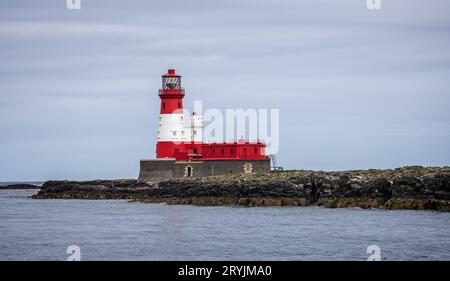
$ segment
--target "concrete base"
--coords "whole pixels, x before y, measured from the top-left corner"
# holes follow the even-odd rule
[[[192,161],[177,161],[173,159],[160,159],[156,160],[140,160],[140,170],[139,179],[148,180],[162,180],[171,178],[194,177],[244,173],[265,173],[270,171],[270,159],[254,160],[214,160]]]

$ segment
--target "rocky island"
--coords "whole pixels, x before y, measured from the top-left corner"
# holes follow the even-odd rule
[[[352,207],[369,208],[400,209],[450,211],[450,167],[430,167],[410,166],[395,169],[377,170],[378,169],[330,172],[299,170],[272,172],[264,174],[241,174],[194,178],[170,179],[157,182],[148,182],[131,179],[83,181],[48,181],[43,184],[41,190],[32,198],[39,199],[125,199],[135,202],[177,204],[188,204],[208,206],[227,205],[254,206],[300,206],[315,205],[330,208]]]
[[[39,185],[26,183],[18,183],[16,184],[12,184],[0,185],[0,190],[5,189],[39,189],[41,188]]]

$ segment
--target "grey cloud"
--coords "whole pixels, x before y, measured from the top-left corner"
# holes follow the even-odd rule
[[[83,1],[82,11],[68,11],[63,0],[32,0],[6,1],[0,3],[0,180],[42,180],[50,178],[91,178],[136,177],[139,159],[154,157],[159,101],[156,92],[160,85],[160,76],[169,67],[175,67],[183,76],[183,84],[187,91],[185,106],[192,110],[193,100],[203,100],[205,108],[280,108],[281,144],[278,159],[286,168],[337,169],[391,167],[409,164],[448,165],[450,151],[449,120],[450,28],[449,1],[383,1],[383,10],[367,11],[364,0],[276,1],[145,1]]]

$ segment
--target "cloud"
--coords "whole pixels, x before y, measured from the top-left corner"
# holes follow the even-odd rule
[[[187,91],[185,105],[191,109],[194,100],[203,100],[205,108],[280,108],[280,145],[278,160],[287,168],[335,169],[391,167],[405,164],[448,165],[450,113],[447,109],[450,102],[448,77],[450,73],[450,20],[446,12],[450,6],[449,1],[384,1],[382,11],[369,11],[362,0],[278,1],[178,1],[83,1],[82,11],[70,11],[65,8],[65,1],[40,1],[23,0],[0,2],[0,154],[0,180],[29,180],[55,178],[91,178],[136,177],[138,159],[154,157],[159,103],[156,91],[160,86],[160,75],[172,66],[183,75],[183,84]],[[24,173],[23,162],[31,167]]]

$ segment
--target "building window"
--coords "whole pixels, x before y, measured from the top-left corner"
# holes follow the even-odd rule
[[[245,163],[243,166],[244,170],[244,173],[247,174],[251,174],[253,170],[252,164],[250,163]]]
[[[216,154],[216,150],[214,149],[212,150],[214,155]]]
[[[178,102],[178,108],[181,108],[181,104],[182,103]]]
[[[225,154],[225,150],[226,149],[222,148],[222,154]]]
[[[165,109],[165,103],[164,101],[162,105],[163,109]]]
[[[173,131],[173,136],[176,136],[176,131]]]
[[[230,154],[233,154],[233,148],[230,148]]]
[[[197,135],[197,131],[195,130],[193,130],[193,134],[196,135]]]
[[[257,148],[255,146],[254,150],[254,154],[257,154]]]

